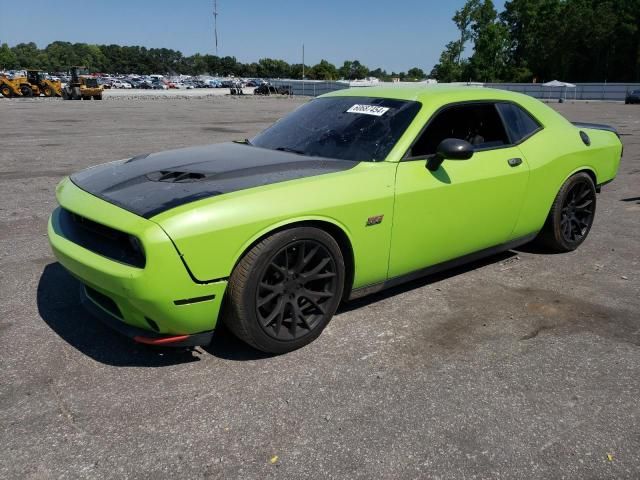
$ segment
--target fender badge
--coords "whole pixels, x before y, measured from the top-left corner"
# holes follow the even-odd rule
[[[376,225],[381,223],[384,217],[384,215],[379,215],[375,216],[369,217],[366,223],[366,226],[371,226]]]

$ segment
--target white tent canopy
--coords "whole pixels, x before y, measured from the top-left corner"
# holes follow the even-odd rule
[[[566,82],[562,82],[557,80],[552,80],[554,81],[547,82],[542,85],[545,87],[561,87],[572,88],[576,88],[576,86],[577,85]]]
[[[575,84],[555,80],[541,84],[543,87],[542,98],[546,98],[545,91],[549,86],[548,94],[549,94],[547,98],[551,98],[552,94],[555,96],[552,92],[557,92],[559,91],[554,89],[561,88],[560,92],[559,90],[560,98],[559,96],[560,101],[566,100],[567,96],[567,90],[571,88],[574,92],[574,100],[577,96],[577,89]]]

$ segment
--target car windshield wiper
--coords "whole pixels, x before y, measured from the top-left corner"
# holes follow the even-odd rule
[[[307,153],[303,151],[287,147],[280,147],[273,149],[279,151],[280,151],[297,154],[300,155],[307,155]]]
[[[254,146],[248,138],[243,139],[245,140],[235,140],[233,141],[234,143],[243,144],[251,146]]]

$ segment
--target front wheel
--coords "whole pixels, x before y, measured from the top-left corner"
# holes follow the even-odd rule
[[[30,87],[26,85],[22,85],[20,88],[21,93],[23,97],[33,97],[33,91]]]
[[[562,186],[555,199],[542,231],[539,237],[540,243],[554,251],[559,252],[573,251],[584,242],[592,226],[595,214],[596,204],[596,189],[592,177],[583,171],[570,177]]]
[[[234,269],[229,282],[227,301],[224,308],[223,321],[236,336],[259,350],[270,353],[285,353],[304,346],[316,339],[332,318],[340,303],[344,287],[345,271],[342,253],[335,239],[325,231],[309,227],[301,227],[275,233],[261,241],[248,251]]]

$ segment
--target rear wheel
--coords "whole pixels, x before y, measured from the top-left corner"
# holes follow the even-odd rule
[[[4,97],[8,98],[12,97],[12,90],[6,85],[2,85],[0,88],[0,95],[1,93]]]
[[[596,191],[593,179],[586,173],[582,172],[574,175],[565,182],[558,193],[551,208],[550,212],[539,238],[540,242],[545,246],[557,252],[566,252],[574,250],[584,242],[591,228],[594,219],[596,206]]]
[[[222,320],[237,337],[261,351],[272,353],[283,353],[302,347],[317,338],[333,316],[340,302],[344,287],[345,271],[343,259],[339,246],[330,234],[316,228],[302,227],[276,233],[258,243],[243,257],[234,270],[229,281],[228,296]]]
[[[52,97],[54,94],[53,90],[49,87],[45,87],[43,90],[44,96],[47,97]]]
[[[102,100],[102,95],[94,95],[93,98],[95,100]]]

